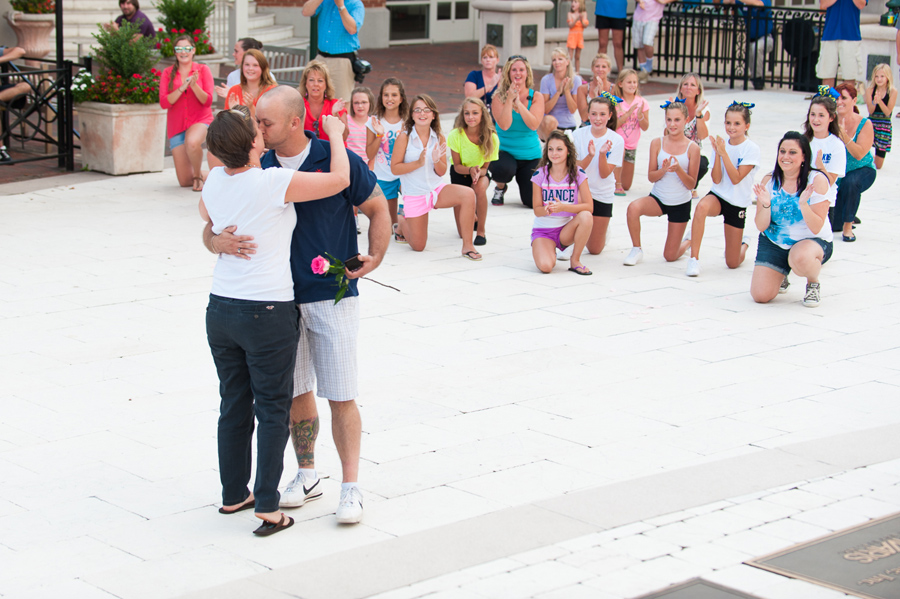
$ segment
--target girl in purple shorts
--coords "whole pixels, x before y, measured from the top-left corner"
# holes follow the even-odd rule
[[[531,236],[532,252],[535,263],[541,272],[550,273],[556,263],[556,248],[563,250],[570,245],[574,246],[568,270],[580,275],[592,275],[591,271],[581,263],[580,258],[590,236],[593,224],[592,217],[593,202],[586,174],[578,167],[576,150],[572,142],[564,132],[557,130],[550,133],[536,172],[532,178],[535,218]]]

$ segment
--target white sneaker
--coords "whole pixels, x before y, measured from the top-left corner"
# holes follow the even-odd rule
[[[779,288],[778,294],[782,294],[787,293],[788,290],[790,286],[790,283],[787,275],[785,275],[783,280]]]
[[[336,512],[337,522],[343,524],[355,524],[361,521],[363,511],[362,500],[362,495],[360,491],[356,486],[341,492],[340,502]]]
[[[564,250],[560,250],[556,248],[557,261],[569,261],[572,255],[574,249],[574,245],[570,245]]]
[[[694,258],[690,256],[686,269],[686,276],[692,277],[696,277],[700,274],[701,270],[699,259]]]
[[[298,471],[294,479],[284,490],[281,495],[279,506],[283,508],[293,508],[303,506],[307,501],[311,501],[322,497],[322,491],[319,485],[321,478],[316,478],[313,480],[307,480],[302,473]]]
[[[820,283],[807,283],[806,288],[806,293],[802,303],[805,307],[817,307],[820,303]]]
[[[623,264],[627,266],[633,266],[642,261],[643,255],[642,249],[639,247],[633,247],[632,249],[624,261]]]
[[[742,243],[743,245],[747,245],[748,247],[751,245],[752,237],[749,235],[744,235],[742,238]]]

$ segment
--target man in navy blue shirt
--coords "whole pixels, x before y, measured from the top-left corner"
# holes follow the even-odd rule
[[[354,83],[354,73],[352,67],[353,54],[360,48],[359,33],[364,21],[365,9],[362,0],[307,0],[302,9],[303,16],[307,17],[318,16],[317,33],[318,45],[317,59],[322,60],[327,66],[335,88],[335,97],[342,98],[349,104]]]
[[[359,323],[357,279],[374,270],[381,262],[389,244],[391,224],[387,201],[376,183],[376,178],[361,159],[350,152],[350,185],[339,194],[319,201],[296,203],[297,223],[291,243],[291,264],[296,300],[301,312],[301,335],[294,375],[294,398],[291,410],[291,436],[299,467],[295,477],[282,493],[280,507],[298,507],[322,495],[314,459],[314,448],[319,426],[314,387],[320,396],[329,400],[332,416],[332,435],[342,463],[343,482],[337,513],[338,523],[357,524],[362,516],[362,495],[357,486],[361,436],[361,419],[355,400],[357,393],[356,341]],[[263,169],[280,166],[310,172],[327,172],[330,167],[330,147],[311,132],[303,130],[305,104],[298,91],[288,86],[279,86],[261,97],[256,108],[256,118],[269,151],[261,160]],[[358,253],[354,206],[369,219],[368,254],[360,256],[362,268],[345,273],[350,280],[350,289],[338,304],[333,303],[337,289],[333,277],[313,274],[311,260],[327,252],[342,261]],[[252,258],[255,246],[249,236],[232,235],[233,230],[214,237],[208,225],[203,238],[210,251]]]

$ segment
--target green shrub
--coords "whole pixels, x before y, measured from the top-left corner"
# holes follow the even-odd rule
[[[214,4],[212,0],[158,0],[156,7],[161,12],[160,22],[165,31],[180,30],[192,31],[199,30],[206,31],[206,21],[214,11]]]
[[[93,36],[97,40],[99,47],[95,52],[95,58],[106,72],[126,78],[131,78],[133,74],[145,75],[150,73],[156,61],[155,51],[155,39],[143,37],[138,26],[127,21],[123,20],[118,30],[109,31],[101,27]]]

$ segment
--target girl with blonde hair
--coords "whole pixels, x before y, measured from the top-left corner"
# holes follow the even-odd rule
[[[881,169],[887,152],[891,150],[892,131],[891,114],[896,104],[898,92],[893,84],[891,68],[888,64],[880,63],[873,68],[872,79],[866,91],[865,98],[869,114],[875,133],[875,155],[874,162],[876,169]]]
[[[478,98],[466,98],[462,104],[447,142],[451,155],[451,164],[450,179],[451,183],[473,188],[476,199],[476,236],[473,245],[480,246],[486,244],[485,225],[488,204],[487,191],[490,181],[487,172],[490,163],[498,158],[499,140],[486,106]],[[460,207],[453,207],[461,237],[463,233],[459,219]]]
[[[541,81],[540,90],[544,97],[545,116],[538,134],[543,139],[547,139],[550,132],[557,128],[567,131],[573,131],[579,126],[580,121],[577,115],[577,101],[576,97],[577,89],[582,86],[583,81],[580,75],[576,74],[566,51],[562,48],[555,48],[551,53],[551,72],[544,76]]]

